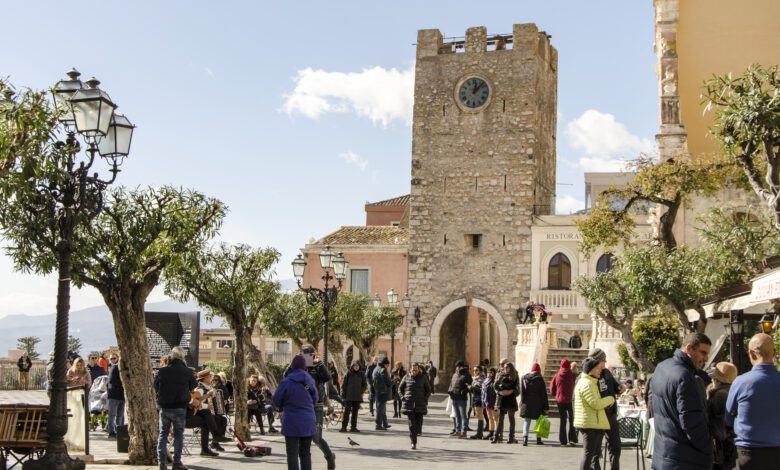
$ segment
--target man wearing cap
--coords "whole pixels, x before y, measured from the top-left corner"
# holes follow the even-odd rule
[[[574,426],[582,432],[583,438],[583,455],[580,465],[580,470],[586,470],[601,469],[599,460],[601,452],[601,444],[604,434],[609,428],[609,422],[604,409],[615,404],[615,398],[611,396],[601,397],[598,382],[605,365],[604,361],[588,357],[583,362],[583,372],[576,384],[573,392],[574,408]]]
[[[209,415],[213,416],[214,421],[217,425],[216,433],[212,432],[214,435],[214,441],[211,447],[217,450],[224,450],[216,443],[231,441],[226,437],[227,423],[227,419],[223,416],[217,415],[212,408],[213,401],[217,395],[212,384],[214,375],[210,370],[205,369],[197,373],[197,377],[198,383],[195,391],[200,392],[203,396],[209,398],[203,404],[203,409],[208,411]]]
[[[712,469],[713,449],[706,416],[705,400],[702,383],[697,374],[697,370],[701,369],[708,359],[711,343],[710,339],[702,333],[692,333],[685,338],[682,348],[675,351],[673,356],[658,365],[652,378],[653,411],[655,436],[652,466],[653,470],[682,469],[686,470],[701,469]]]
[[[375,393],[376,413],[376,430],[385,430],[391,427],[387,422],[386,408],[386,404],[392,397],[392,381],[389,374],[388,369],[390,362],[387,357],[383,357],[373,372],[372,381]]]
[[[213,450],[224,450],[219,444],[219,442],[226,442],[230,440],[224,437],[218,437],[219,433],[219,429],[216,420],[207,403],[208,393],[207,388],[203,382],[198,382],[197,387],[193,390],[201,395],[197,403],[193,402],[189,403],[193,405],[195,413],[187,413],[185,420],[185,426],[189,428],[200,428],[201,444],[201,450],[200,455],[213,457],[220,455]],[[195,369],[191,369],[191,373],[196,376],[199,381],[205,379],[212,374],[207,369],[196,373]],[[212,437],[211,448],[209,445],[209,437],[210,433]],[[199,404],[199,408],[194,406]]]
[[[336,468],[335,459],[335,454],[330,448],[327,442],[323,439],[322,435],[325,401],[328,394],[326,393],[328,384],[331,377],[326,365],[318,358],[315,348],[309,344],[303,345],[299,354],[304,357],[306,369],[314,381],[318,394],[318,398],[315,404],[315,412],[317,427],[317,431],[313,437],[314,444],[321,450],[326,461],[328,470],[333,470]],[[293,371],[291,364],[285,371],[283,375],[285,378]]]
[[[621,446],[619,429],[617,421],[617,410],[616,406],[609,406],[605,411],[610,427],[607,431],[605,429],[607,449],[609,453],[609,458],[610,468],[618,470],[620,465]],[[611,396],[616,399],[623,392],[624,386],[619,383],[607,367],[603,367],[600,373],[598,381],[599,391],[602,398]],[[606,361],[606,354],[601,348],[595,348],[590,350],[588,356],[600,363]]]
[[[737,451],[737,469],[744,470],[777,468],[780,464],[780,407],[777,402],[780,397],[780,374],[774,365],[775,351],[772,339],[769,335],[761,333],[752,337],[748,346],[750,360],[753,365],[752,370],[737,378],[731,386],[726,405],[726,425],[733,425],[736,436],[735,441]]]

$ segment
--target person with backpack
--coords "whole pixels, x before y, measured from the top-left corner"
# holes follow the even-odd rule
[[[390,362],[387,357],[383,357],[379,363],[375,368],[373,372],[373,382],[375,394],[376,406],[376,430],[387,430],[390,426],[387,421],[386,406],[388,401],[392,399],[392,381],[389,374],[388,369]]]
[[[461,360],[456,363],[454,372],[448,389],[448,393],[452,401],[452,405],[456,416],[456,427],[455,432],[451,434],[451,437],[458,438],[466,438],[467,414],[467,407],[469,388],[473,380],[471,376],[468,372],[468,368],[464,361]]]
[[[317,420],[315,413],[315,404],[319,402],[319,397],[315,381],[307,371],[307,362],[304,356],[299,354],[294,357],[286,375],[277,388],[272,400],[275,408],[282,410],[283,415],[282,424],[282,433],[285,437],[285,444],[288,469],[296,470],[312,468],[311,459],[311,444],[318,431]]]

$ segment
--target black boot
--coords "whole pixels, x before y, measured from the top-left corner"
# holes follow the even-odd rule
[[[510,433],[507,443],[508,444],[513,444],[517,443],[516,439],[515,438],[514,433]]]
[[[539,445],[544,445],[544,442],[543,442],[541,437],[537,437],[536,444]]]
[[[476,434],[475,434],[468,439],[483,439],[483,433],[484,425],[483,421],[478,421],[478,426]]]
[[[528,442],[528,437],[527,435],[523,437],[523,446],[527,446]]]
[[[496,444],[494,443],[499,443],[503,441],[502,434],[501,432],[496,431],[491,442],[491,443]]]
[[[482,439],[486,440],[492,440],[494,435],[494,431],[489,431],[487,435]]]

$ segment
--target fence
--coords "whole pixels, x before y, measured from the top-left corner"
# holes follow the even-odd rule
[[[18,367],[14,364],[0,364],[0,390],[19,390],[19,378]],[[28,389],[33,390],[45,390],[46,374],[46,365],[34,365],[29,372]]]

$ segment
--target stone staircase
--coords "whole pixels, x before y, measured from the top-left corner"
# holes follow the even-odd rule
[[[582,361],[587,357],[588,349],[549,348],[547,352],[546,360],[542,370],[542,374],[549,394],[549,387],[552,379],[559,369],[561,360],[566,359],[572,362],[578,362],[581,367]],[[549,396],[549,409],[548,416],[557,417],[558,412],[554,396]]]

